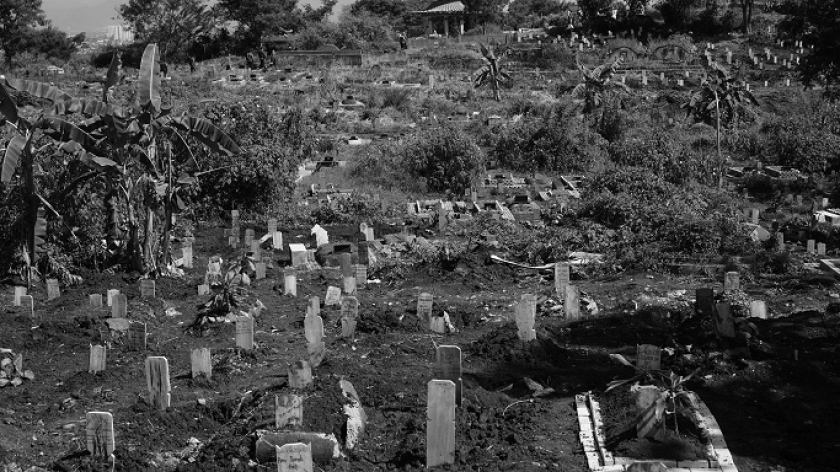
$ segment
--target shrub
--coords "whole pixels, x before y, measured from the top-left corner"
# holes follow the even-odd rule
[[[694,181],[702,182],[707,180],[714,170],[714,162],[680,142],[670,135],[661,132],[657,133],[651,130],[639,135],[634,135],[613,143],[609,147],[609,154],[612,161],[617,165],[643,167],[670,183],[679,185]]]
[[[404,145],[400,152],[400,157],[405,169],[414,177],[423,179],[429,191],[446,191],[461,195],[469,189],[474,179],[484,169],[484,159],[483,152],[471,138],[460,130],[446,126],[425,130],[412,136]]]

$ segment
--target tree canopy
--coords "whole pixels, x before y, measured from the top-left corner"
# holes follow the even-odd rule
[[[808,45],[813,45],[813,49],[803,57],[799,70],[803,82],[807,85],[825,84],[834,89],[840,85],[840,0],[804,0],[785,21],[789,24],[798,24],[798,33],[803,35],[804,42]]]
[[[331,14],[337,0],[324,0],[321,7],[316,8],[306,5],[302,8],[298,5],[298,0],[220,0],[218,4],[226,19],[232,20],[239,23],[238,36],[247,44],[254,46],[267,36],[283,33],[290,30],[297,31],[310,22],[320,22]]]
[[[47,21],[42,8],[42,0],[0,0],[0,48],[4,52],[7,65],[11,69],[14,56],[21,51],[29,29],[33,27],[46,25]]]
[[[215,18],[213,12],[208,6],[206,0],[130,0],[118,8],[119,15],[130,24],[137,40],[142,43],[157,43],[162,53],[162,57],[167,60],[182,60],[187,47],[193,39],[209,32],[215,26]]]

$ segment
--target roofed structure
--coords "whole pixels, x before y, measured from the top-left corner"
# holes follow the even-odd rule
[[[456,18],[459,22],[458,35],[464,35],[464,18],[466,14],[466,6],[461,0],[439,0],[432,3],[423,10],[415,11],[414,13],[428,18],[428,33],[436,33],[433,26],[433,20],[438,19],[443,19],[443,36],[449,37],[449,21]]]

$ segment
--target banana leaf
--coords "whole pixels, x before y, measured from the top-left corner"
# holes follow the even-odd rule
[[[42,129],[50,136],[58,141],[64,142],[73,140],[78,143],[87,150],[91,151],[95,151],[97,142],[94,138],[71,122],[55,117],[44,117],[36,122],[35,127]]]
[[[20,79],[12,79],[6,78],[6,84],[12,88],[19,91],[25,92],[35,97],[49,100],[53,102],[72,100],[71,96],[57,88],[46,83]]]
[[[9,121],[16,124],[19,118],[17,105],[15,101],[11,96],[3,83],[0,81],[0,113]]]
[[[226,134],[206,119],[193,117],[184,116],[179,118],[175,118],[170,121],[172,125],[189,133],[200,142],[208,147],[211,151],[228,155],[238,154],[242,151],[237,144]]]
[[[119,79],[119,73],[122,65],[119,51],[114,51],[114,53],[108,70],[106,75],[106,79],[103,85],[103,102],[107,102],[107,94],[109,89],[118,83]]]
[[[138,96],[142,107],[146,108],[150,107],[156,111],[160,110],[161,104],[161,99],[159,91],[160,87],[160,61],[158,48],[156,44],[152,43],[147,46],[142,57],[139,75],[138,90]]]
[[[118,110],[114,107],[104,102],[96,100],[73,99],[56,103],[53,108],[53,114],[58,115],[80,113],[89,117],[94,115],[105,116],[116,114]]]
[[[8,143],[4,156],[2,166],[2,173],[0,173],[0,182],[5,183],[9,183],[18,165],[27,144],[27,140],[23,135],[16,134]]]

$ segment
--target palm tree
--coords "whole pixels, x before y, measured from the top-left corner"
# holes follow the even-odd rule
[[[475,80],[475,87],[478,88],[485,85],[490,85],[493,91],[495,101],[500,101],[500,88],[508,85],[512,82],[512,78],[506,73],[500,70],[500,63],[507,53],[506,45],[497,46],[495,50],[487,47],[482,44],[479,44],[482,55],[485,61],[485,65],[477,71],[477,76]]]
[[[721,151],[721,128],[734,122],[737,118],[739,110],[745,106],[759,106],[758,102],[750,91],[746,87],[745,83],[730,74],[728,70],[716,62],[713,62],[701,83],[700,87],[683,106],[696,122],[701,122],[715,127],[717,155],[719,165],[718,174],[718,187],[721,188],[723,184],[724,168],[726,163]]]
[[[612,64],[605,64],[598,66],[591,70],[582,64],[581,65],[579,55],[576,59],[576,65],[582,77],[582,81],[571,90],[571,96],[575,99],[582,101],[583,105],[583,114],[587,115],[598,108],[607,101],[614,89],[626,92],[631,91],[625,83],[614,81],[613,78],[622,61],[620,57],[615,60]]]

